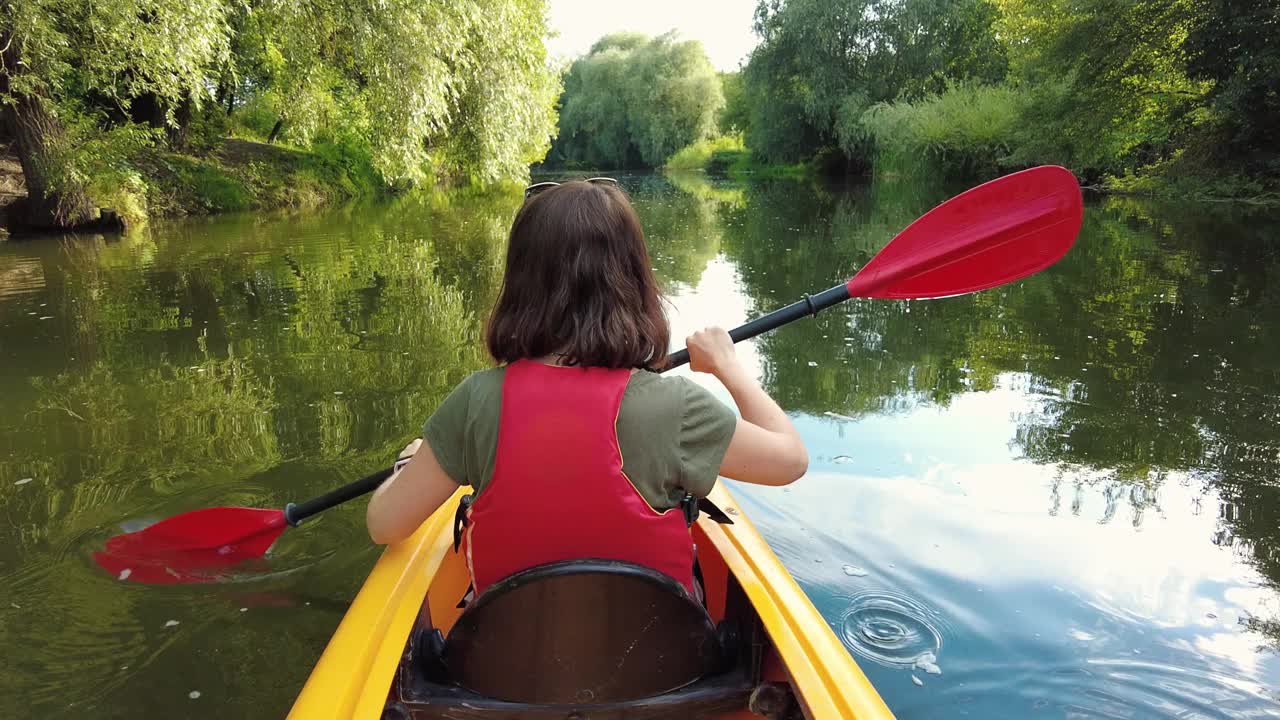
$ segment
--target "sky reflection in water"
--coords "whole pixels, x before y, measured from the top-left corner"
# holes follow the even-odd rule
[[[1245,628],[1250,618],[1276,618],[1280,609],[1273,582],[1249,565],[1249,550],[1222,542],[1224,515],[1237,511],[1194,471],[1161,471],[1158,487],[1119,480],[1105,469],[1031,461],[1019,444],[1020,420],[1045,415],[1064,398],[1027,371],[996,373],[990,390],[952,394],[944,405],[930,402],[924,389],[900,388],[877,411],[850,418],[841,407],[794,416],[812,456],[809,476],[782,491],[732,484],[755,521],[900,717],[936,717],[939,711],[978,717],[1280,717],[1280,658],[1262,646],[1266,638]],[[721,256],[709,263],[700,283],[676,296],[674,324],[681,334],[709,321],[730,327],[750,315],[726,298],[747,296],[730,261]],[[806,348],[810,370],[843,362],[826,343]],[[739,353],[760,378],[769,373],[756,341],[739,345]],[[729,395],[714,379],[693,375],[726,399]],[[857,327],[859,309],[839,319]]]

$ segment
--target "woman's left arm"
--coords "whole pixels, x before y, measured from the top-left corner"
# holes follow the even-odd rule
[[[377,544],[387,544],[406,539],[432,514],[456,492],[459,487],[439,464],[430,446],[419,438],[409,444],[400,457],[413,456],[401,470],[386,481],[375,491],[368,505],[366,520],[370,537]]]

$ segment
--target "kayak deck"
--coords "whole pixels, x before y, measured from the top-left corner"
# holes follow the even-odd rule
[[[349,718],[370,719],[381,718],[410,634],[421,613],[427,612],[433,625],[446,634],[461,612],[456,606],[470,583],[463,557],[452,550],[452,522],[461,490],[409,538],[387,548],[371,572],[316,665],[291,710],[289,718]],[[881,720],[894,717],[828,625],[722,486],[717,486],[710,499],[731,514],[734,525],[721,525],[704,516],[695,525],[694,534],[707,587],[707,609],[717,622],[725,615],[725,594],[709,590],[725,586],[730,573],[746,596],[763,627],[782,673],[809,720]],[[759,717],[743,709],[720,717],[741,720]]]

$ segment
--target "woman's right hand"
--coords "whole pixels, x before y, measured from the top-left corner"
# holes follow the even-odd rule
[[[804,475],[808,466],[808,456],[802,440],[791,421],[739,362],[730,335],[722,328],[711,326],[686,338],[691,370],[712,373],[732,395],[741,415],[720,466],[720,475],[752,483],[768,485],[785,485]]]
[[[690,358],[690,366],[693,371],[709,373],[721,379],[727,371],[739,368],[739,364],[731,337],[725,329],[715,326],[710,326],[694,333],[685,339]]]

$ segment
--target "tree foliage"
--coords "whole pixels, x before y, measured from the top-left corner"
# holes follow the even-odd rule
[[[1054,0],[1043,2],[1001,0],[1004,13],[1000,29],[1010,43],[1018,81],[1032,89],[1033,103],[1026,116],[1041,130],[1042,143],[1029,143],[1022,151],[1028,161],[1046,159],[1117,174],[1165,157],[1173,146],[1202,116],[1196,115],[1209,85],[1188,78],[1183,44],[1193,24],[1189,0]]]
[[[760,0],[755,18],[761,41],[742,74],[750,115],[744,131],[749,148],[770,161],[794,162],[836,149],[855,167],[876,156],[898,170],[903,149],[924,150],[967,179],[1007,168],[1050,162],[1067,165],[1089,181],[1149,174],[1210,176],[1237,173],[1274,180],[1280,177],[1280,8],[1274,3],[1238,3],[1214,0]],[[945,128],[935,124],[949,111],[976,117],[974,103],[1008,116],[993,124],[971,123]],[[1259,189],[1260,185],[1227,179],[1220,186]],[[1008,86],[988,92],[983,85]]]
[[[269,123],[261,138],[274,141],[279,133],[302,147],[329,141],[367,158],[388,183],[422,183],[450,177],[485,182],[525,177],[528,165],[544,156],[554,132],[558,79],[545,60],[546,9],[542,0],[474,0],[429,4],[412,0],[318,0],[306,3],[274,0],[9,0],[0,4],[0,100],[31,186],[41,196],[82,195],[100,169],[70,151],[90,137],[138,122],[168,131],[165,140],[176,147],[193,139],[215,145],[228,123],[253,126],[253,117]]]
[[[731,135],[744,131],[748,124],[750,110],[743,89],[743,80],[740,72],[720,73],[721,89],[725,102],[718,119],[718,128],[721,135]]]
[[[756,30],[761,39],[744,72],[744,87],[752,112],[747,133],[748,146],[768,159],[791,162],[824,146],[842,145],[849,156],[864,154],[858,124],[861,114],[875,102],[916,99],[943,90],[949,81],[971,79],[994,81],[1002,79],[1006,69],[1005,52],[994,33],[995,7],[983,0],[762,0],[756,10]]]
[[[326,133],[356,140],[370,149],[376,167],[390,181],[423,182],[434,170],[467,175],[484,182],[523,176],[528,165],[544,156],[554,129],[554,100],[560,88],[546,64],[542,38],[547,30],[543,4],[534,0],[473,0],[459,3],[383,2],[323,2],[299,4],[282,0],[265,0],[259,11],[245,15],[241,28],[248,41],[239,45],[231,73],[243,73],[250,99],[258,101],[283,120],[289,137],[304,144]]]
[[[680,41],[671,33],[652,38],[637,33],[620,33],[604,37],[571,66],[565,78],[558,136],[549,161],[553,164],[580,164],[602,167],[658,166],[681,147],[709,137],[715,129],[717,116],[724,104],[720,80],[698,41]]]
[[[14,139],[30,196],[22,223],[37,226],[74,226],[94,221],[94,210],[88,194],[99,177],[112,174],[113,164],[83,150],[101,138],[93,115],[123,116],[136,98],[145,97],[167,102],[174,108],[186,97],[198,103],[202,95],[205,68],[227,57],[226,0],[111,0],[105,3],[80,0],[26,0],[0,4],[0,119]],[[137,135],[126,131],[116,135],[131,140]]]
[[[204,82],[208,68],[227,59],[229,35],[228,12],[230,5],[226,0],[10,0],[0,5],[0,36],[13,43],[18,62],[0,69],[9,81],[8,95],[39,95],[57,103],[106,102],[125,108],[132,99],[149,94],[174,103],[188,96],[199,102],[204,96]]]
[[[1207,95],[1217,116],[1217,127],[1221,132],[1220,153],[1233,161],[1239,162],[1252,172],[1280,177],[1280,18],[1280,4],[1273,2],[1242,3],[1225,0],[1196,0],[1192,5],[1195,20],[1184,44],[1189,76],[1213,83]]]

